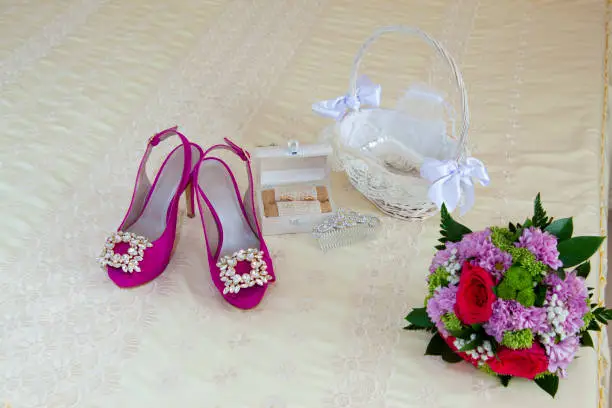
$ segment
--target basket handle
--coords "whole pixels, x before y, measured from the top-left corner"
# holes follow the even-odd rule
[[[440,56],[449,64],[460,94],[461,99],[462,123],[459,134],[459,144],[455,159],[458,163],[466,160],[467,146],[467,136],[470,119],[467,94],[463,78],[454,60],[442,45],[427,33],[415,27],[403,26],[388,26],[376,30],[364,43],[359,50],[354,60],[350,80],[350,93],[353,98],[357,98],[358,89],[357,84],[359,67],[366,51],[373,42],[386,33],[400,32],[406,34],[415,35],[424,40],[435,49]]]

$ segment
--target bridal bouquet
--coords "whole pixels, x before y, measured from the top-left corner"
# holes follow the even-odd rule
[[[589,331],[599,331],[612,317],[612,309],[606,309],[592,301],[593,288],[587,287],[585,280],[590,270],[589,259],[597,250],[605,238],[592,236],[572,236],[573,230],[572,218],[554,220],[546,215],[538,195],[535,200],[533,217],[520,224],[510,224],[506,227],[490,227],[482,231],[474,232],[454,220],[443,205],[441,212],[441,242],[432,261],[427,279],[428,289],[424,308],[414,308],[405,319],[409,322],[406,330],[423,330],[434,334],[424,354],[441,356],[444,361],[453,363],[465,360],[480,369],[499,378],[505,387],[514,376],[531,380],[554,397],[558,387],[560,377],[564,377],[580,346],[594,346]]]

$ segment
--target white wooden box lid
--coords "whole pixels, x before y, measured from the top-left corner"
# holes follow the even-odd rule
[[[263,188],[277,185],[316,182],[328,179],[330,168],[328,159],[332,152],[331,146],[327,144],[310,144],[302,145],[292,140],[287,147],[264,147],[256,148],[253,152],[253,158],[258,169],[257,184]]]

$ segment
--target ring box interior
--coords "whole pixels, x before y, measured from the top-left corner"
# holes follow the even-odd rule
[[[255,196],[257,212],[261,223],[264,235],[273,235],[311,232],[313,226],[336,211],[336,207],[331,195],[330,171],[329,158],[332,152],[331,146],[324,144],[300,145],[292,141],[289,147],[263,147],[253,150],[253,161],[255,172]]]

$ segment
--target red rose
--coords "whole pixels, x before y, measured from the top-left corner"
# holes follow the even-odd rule
[[[547,370],[548,366],[548,361],[543,347],[538,343],[534,343],[530,349],[515,350],[504,347],[500,347],[497,351],[497,358],[492,358],[487,361],[488,366],[495,372],[502,375],[507,375],[532,379],[537,375]]]
[[[492,304],[497,299],[493,291],[494,283],[493,278],[490,273],[481,267],[472,265],[467,261],[463,265],[458,288],[456,303],[454,309],[455,313],[461,322],[468,325],[487,322],[492,314]]]
[[[496,374],[515,376],[533,380],[535,376],[546,371],[549,365],[545,351],[540,344],[535,342],[530,349],[514,350],[502,346],[498,348],[496,356],[487,360],[487,364]],[[459,356],[476,367],[478,367],[479,360],[472,358],[463,352],[459,352],[454,345],[455,337],[449,336],[444,339],[451,349]]]

